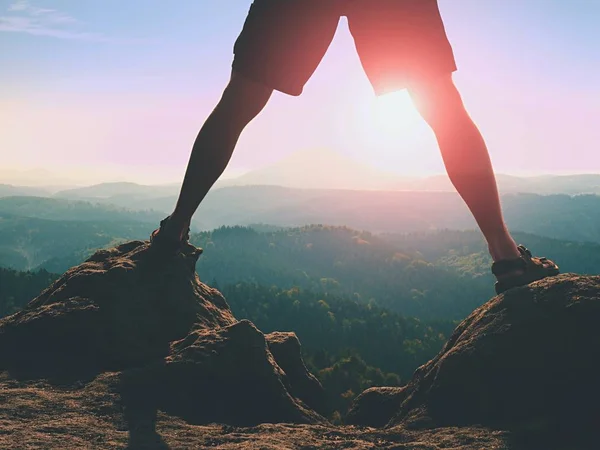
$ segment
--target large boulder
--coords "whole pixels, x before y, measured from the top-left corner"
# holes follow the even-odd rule
[[[314,375],[309,372],[305,365],[301,355],[301,345],[295,333],[289,332],[274,332],[267,335],[266,336],[268,346],[276,361],[284,372],[286,385],[289,386],[290,393],[300,399],[316,411],[322,414],[326,413],[327,409],[325,392],[321,384]]]
[[[169,356],[157,364],[124,374],[124,392],[134,401],[131,392],[137,393],[138,401],[147,402],[151,397],[156,408],[196,424],[223,423],[239,426],[253,426],[263,423],[287,422],[292,423],[324,423],[324,419],[291,393],[286,373],[280,368],[269,349],[265,336],[250,321],[244,320],[227,327],[193,331],[184,339],[172,343]]]
[[[595,430],[600,420],[600,385],[597,381],[600,364],[600,278],[566,274],[537,282],[525,287],[514,289],[496,297],[475,311],[458,326],[451,338],[437,357],[418,369],[404,390],[396,399],[402,403],[386,418],[389,426],[401,424],[417,428],[443,426],[482,425],[518,431],[545,434],[557,431],[572,434]],[[380,405],[372,396],[365,395],[356,402],[352,416],[369,417],[368,409],[375,415]],[[368,420],[354,420],[358,423]]]
[[[268,339],[248,321],[236,321],[221,293],[200,282],[194,266],[201,252],[192,246],[175,256],[163,255],[145,242],[136,241],[96,253],[84,263],[68,271],[23,310],[0,321],[0,371],[7,370],[14,378],[43,378],[62,382],[87,381],[101,372],[119,372],[119,391],[131,422],[155,414],[156,409],[161,409],[194,423],[216,422],[237,425],[254,425],[265,422],[319,423],[325,420],[308,405],[318,405],[318,395],[323,390],[318,381],[306,370],[300,354],[300,344],[293,333],[275,333]]]
[[[18,313],[0,321],[0,368],[23,374],[67,375],[75,377],[84,372],[115,370],[136,366],[167,355],[170,342],[185,337],[192,328],[212,328],[233,324],[235,320],[223,296],[217,291],[199,282],[194,270],[200,251],[190,246],[187,252],[168,258],[155,252],[145,242],[135,241],[110,249],[97,252],[84,263],[71,269]]]
[[[373,387],[366,390],[355,399],[352,406],[345,419],[345,423],[349,425],[359,425],[373,427],[384,427],[397,412],[405,398],[406,400],[407,390],[405,386],[403,387]]]

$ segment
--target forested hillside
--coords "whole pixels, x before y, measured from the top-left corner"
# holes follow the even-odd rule
[[[294,189],[275,186],[244,186],[211,190],[196,213],[192,224],[194,229],[208,231],[224,225],[230,226],[263,223],[286,227],[295,227],[313,223],[323,223],[366,230],[376,233],[407,233],[446,229],[463,230],[476,229],[477,225],[468,209],[456,192],[394,191],[359,191],[324,189]],[[88,221],[125,220],[145,221],[153,226],[175,206],[176,197],[172,187],[147,187],[131,185],[103,185],[84,189],[80,194],[95,192],[98,196],[84,202],[54,198],[24,197],[0,198],[0,211],[15,215],[56,220],[84,220]],[[513,193],[502,195],[503,208],[510,229],[563,240],[600,243],[600,195],[567,195],[563,194],[545,195]],[[563,186],[566,192],[573,192],[565,178],[554,187]],[[81,199],[78,193],[71,198]]]
[[[58,275],[42,270],[35,272],[21,272],[0,267],[0,318],[14,313],[20,309],[58,278]]]
[[[10,197],[0,197],[0,212],[16,216],[61,221],[112,222],[142,222],[155,224],[159,220],[164,217],[164,213],[150,209],[146,210],[138,210],[133,200],[127,208],[112,204],[87,201],[79,201],[63,199],[28,196],[12,196]]]
[[[460,319],[494,294],[494,280],[490,272],[491,261],[481,234],[476,231],[456,231],[448,230],[403,234],[375,234],[348,228],[315,225],[291,229],[260,225],[255,227],[227,227],[192,235],[192,243],[203,248],[204,252],[196,268],[203,281],[223,286],[243,282],[289,289],[295,286],[318,293],[347,296],[365,304],[372,304],[410,316],[426,319]],[[20,217],[0,213],[0,266],[23,270],[43,269],[55,273],[62,273],[71,267],[82,262],[97,249],[132,239],[148,239],[152,224],[133,221],[103,222],[59,221]],[[600,274],[600,244],[562,241],[523,233],[515,233],[516,240],[531,248],[533,252],[556,260],[564,273]]]
[[[6,213],[0,212],[0,266],[13,268],[19,270],[31,270],[39,268],[44,268],[52,272],[62,273],[72,266],[82,262],[97,249],[113,245],[124,240],[137,239],[146,239],[152,226],[146,223],[135,221],[93,221],[71,220],[51,220],[16,216]]]
[[[239,282],[246,282],[269,286],[274,285],[287,289],[297,286],[312,291],[349,296],[364,304],[374,304],[406,315],[428,319],[461,319],[493,295],[494,279],[490,272],[491,261],[484,241],[478,232],[447,231],[401,235],[376,235],[344,227],[310,226],[262,233],[249,228],[226,227],[193,236],[193,242],[206,250],[197,264],[198,275],[206,282],[227,285]],[[516,238],[535,252],[557,260],[563,271],[591,274],[600,273],[600,245],[567,242],[518,233]]]

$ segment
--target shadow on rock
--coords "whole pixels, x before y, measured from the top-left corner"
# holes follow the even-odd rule
[[[121,373],[119,389],[126,424],[129,431],[128,449],[132,450],[143,449],[169,449],[168,445],[156,430],[157,415],[159,408],[159,399],[156,379],[149,375],[147,369],[134,369]]]
[[[289,392],[291,387],[284,371],[279,367],[269,349],[264,335],[250,322],[245,320],[223,328],[211,330],[197,330],[190,333],[185,339],[172,343],[170,354],[163,361],[138,369],[127,371],[122,374],[122,396],[125,404],[132,412],[159,409],[194,424],[222,423],[238,426],[253,426],[262,423],[322,423],[326,420]]]

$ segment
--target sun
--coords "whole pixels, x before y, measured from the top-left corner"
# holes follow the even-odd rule
[[[410,96],[406,90],[402,90],[379,96],[373,100],[372,109],[372,115],[374,124],[378,132],[382,133],[389,136],[397,136],[413,129],[421,119]]]
[[[425,141],[430,138],[429,128],[418,112],[407,90],[401,90],[378,96],[373,96],[371,92],[365,92],[356,103],[340,109],[339,118],[340,141],[358,150],[362,148],[372,158],[379,161],[391,155],[403,154],[405,159],[421,153]]]

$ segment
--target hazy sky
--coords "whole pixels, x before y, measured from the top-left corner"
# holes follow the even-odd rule
[[[96,171],[96,177],[151,182],[176,181],[182,176],[196,132],[219,98],[229,76],[233,44],[243,24],[250,0],[183,0],[176,2],[149,0],[34,0],[28,1],[0,0],[0,143],[2,168],[45,168],[63,171]],[[600,0],[438,0],[460,70],[454,75],[468,108],[485,135],[498,173],[600,172]],[[271,163],[296,150],[326,146],[369,164],[411,176],[443,171],[432,133],[416,114],[404,93],[376,101],[358,60],[344,18],[335,39],[320,67],[300,98],[276,94],[268,107],[244,132],[231,166],[235,169],[250,169]]]

